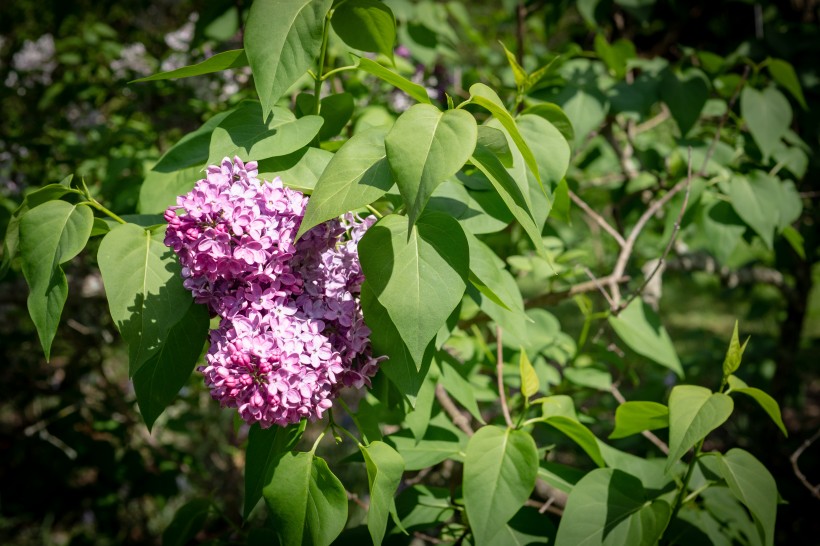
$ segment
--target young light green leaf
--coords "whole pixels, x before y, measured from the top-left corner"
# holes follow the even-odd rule
[[[582,448],[598,466],[602,467],[606,465],[596,438],[592,432],[585,426],[573,418],[560,415],[554,415],[544,418],[540,421],[558,430],[572,440]]]
[[[500,40],[499,43],[503,49],[508,62],[510,66],[519,92],[524,92],[526,85],[528,76],[527,73],[517,60],[514,53],[507,49],[507,48]]]
[[[330,161],[317,182],[307,206],[304,218],[297,234],[297,239],[314,226],[352,210],[365,206],[382,197],[393,184],[393,179],[387,162],[384,141],[387,129],[383,127],[374,127],[356,134],[339,149]]]
[[[723,376],[727,378],[733,374],[739,367],[741,363],[742,356],[748,343],[749,337],[741,347],[738,334],[738,322],[736,320],[733,333],[723,364]]]
[[[163,546],[184,546],[190,542],[203,527],[210,511],[212,503],[209,499],[193,499],[181,507],[177,510],[172,521],[164,531],[162,537],[162,542]]]
[[[464,467],[464,482],[463,486],[465,506],[476,545],[481,546],[488,543],[504,524],[511,519],[528,498],[535,484],[538,466],[538,456],[535,442],[529,434],[520,430],[505,429],[488,425],[478,430],[467,445]]]
[[[781,199],[785,196],[781,191],[781,182],[776,178],[761,171],[754,170],[747,175],[732,176],[729,185],[729,195],[732,206],[740,218],[756,232],[771,250],[775,233],[780,223]]]
[[[725,422],[731,414],[734,406],[731,398],[723,393],[712,393],[708,388],[692,385],[680,385],[673,388],[669,398],[669,453],[665,469],[666,473],[692,447]]]
[[[759,147],[765,162],[780,144],[783,137],[791,124],[793,112],[786,98],[775,87],[768,87],[762,91],[758,91],[746,85],[741,92],[740,101],[741,114],[754,140]]]
[[[325,18],[331,6],[332,0],[257,0],[251,5],[244,34],[244,46],[253,74],[258,95],[262,103],[262,117],[266,118],[278,100],[311,66],[319,54],[323,38]]]
[[[475,149],[471,160],[474,164],[489,180],[507,207],[530,238],[536,250],[543,258],[548,259],[541,235],[541,231],[536,224],[526,198],[518,185],[505,168],[499,159],[489,150],[478,144]]]
[[[409,221],[411,225],[418,219],[434,189],[445,180],[458,172],[474,151],[477,138],[477,125],[472,115],[462,110],[450,110],[443,112],[431,105],[419,104],[411,107],[399,117],[386,136],[384,142],[388,162],[408,211]]]
[[[144,363],[133,377],[134,389],[141,414],[150,432],[156,419],[174,399],[181,388],[187,383],[195,364],[201,353],[208,331],[210,318],[206,307],[202,305],[191,305],[184,317],[169,330],[167,337],[158,351]]]
[[[508,132],[521,153],[525,162],[541,186],[542,189],[546,194],[535,158],[529,146],[520,133],[514,119],[507,110],[498,96],[492,89],[481,83],[476,83],[471,86],[469,91],[471,96],[468,102],[476,104],[488,110],[502,125]]]
[[[454,432],[435,426],[430,426],[423,440],[417,442],[410,431],[405,430],[385,437],[384,441],[396,449],[402,456],[405,462],[405,470],[414,471],[433,466],[449,458],[457,458],[462,453],[467,442],[466,435],[459,436]]]
[[[776,482],[766,467],[750,453],[738,448],[733,448],[720,458],[720,467],[721,473],[735,497],[743,503],[749,510],[758,524],[758,531],[765,546],[770,546],[774,544],[774,535],[778,494]]]
[[[540,382],[538,376],[523,347],[520,348],[519,369],[521,384],[521,392],[525,399],[528,399],[539,391]]]
[[[615,422],[615,428],[608,438],[613,439],[619,439],[648,430],[654,430],[669,427],[669,410],[665,405],[653,402],[643,401],[630,401],[622,404],[616,409]]]
[[[804,239],[800,232],[791,226],[787,226],[783,229],[781,234],[787,241],[800,258],[804,260],[806,259],[806,253],[804,243]],[[0,272],[0,277],[2,277],[2,272]]]
[[[740,379],[733,375],[728,376],[728,384],[730,389],[727,394],[735,392],[741,393],[751,397],[759,404],[783,433],[785,436],[789,436],[782,418],[780,408],[775,399],[765,392],[757,388],[749,387]]]
[[[578,421],[574,403],[571,397],[567,395],[555,395],[537,399],[536,402],[540,402],[542,406],[542,417],[547,418],[558,416],[566,417],[574,421]]]
[[[243,48],[218,53],[199,63],[169,71],[159,73],[129,82],[131,84],[152,81],[183,78],[197,76],[222,71],[228,69],[248,66],[248,59]]]
[[[306,146],[315,138],[323,124],[323,119],[319,116],[307,116],[297,119],[289,110],[278,107],[272,107],[272,117],[263,118],[261,104],[256,101],[244,101],[214,129],[210,143],[207,164],[219,164],[224,157],[238,156],[245,161],[258,160],[290,154]]]
[[[331,21],[334,30],[345,43],[353,48],[370,52],[380,53],[392,59],[393,55],[393,49],[396,39],[396,22],[392,10],[384,3],[374,0],[346,0],[334,10]]]
[[[282,456],[275,468],[271,480],[263,489],[263,495],[268,506],[271,518],[283,544],[296,545],[307,543],[317,546],[329,546],[344,529],[348,513],[348,503],[345,489],[337,477],[332,473],[323,459],[315,456],[313,452],[294,453],[290,452]]]
[[[566,179],[562,179],[557,186],[553,194],[553,206],[551,212],[552,216],[558,218],[566,223],[570,222],[570,202],[568,185]]]
[[[635,298],[618,316],[611,316],[607,319],[617,335],[632,350],[675,372],[679,377],[683,377],[683,370],[671,340],[667,332],[652,309],[639,298]]]
[[[408,80],[368,58],[363,57],[358,60],[358,68],[379,78],[403,91],[409,96],[420,103],[431,104],[427,91],[424,87]]]
[[[398,331],[418,369],[429,344],[460,301],[464,293],[469,266],[468,244],[461,228],[457,221],[441,213],[433,212],[424,215],[409,231],[405,216],[389,215],[370,228],[360,242],[358,248],[363,271],[371,288]]]
[[[516,120],[517,126],[524,140],[528,142],[535,158],[539,171],[542,180],[550,185],[546,195],[551,198],[552,194],[551,188],[565,177],[570,162],[571,150],[568,142],[560,131],[542,116],[531,114],[520,114]],[[533,198],[533,203],[537,202]]]
[[[593,470],[581,479],[573,488],[569,496],[557,533],[556,546],[574,546],[583,544],[588,546],[609,545],[651,546],[657,544],[667,525],[671,514],[671,508],[665,501],[653,498],[638,478],[620,470],[607,468]]]
[[[246,451],[244,486],[244,501],[243,516],[246,520],[262,497],[264,487],[270,483],[275,467],[280,459],[295,446],[305,429],[306,421],[304,420],[298,424],[281,427],[277,426],[264,429],[257,425],[251,426],[248,435],[248,443]]]
[[[21,218],[30,210],[49,201],[58,199],[69,193],[79,193],[78,191],[70,188],[70,182],[74,175],[70,175],[59,184],[50,184],[29,193],[23,198],[23,202],[14,210],[7,224],[3,244],[3,259],[0,265],[0,279],[6,274],[13,259],[17,255],[19,242],[19,227]]]
[[[319,178],[323,174],[334,154],[320,148],[309,146],[285,156],[274,157],[259,161],[258,166],[260,180],[272,180],[277,177],[281,179],[284,186],[300,191],[308,196],[312,193]]]
[[[769,72],[776,82],[791,93],[800,104],[804,110],[809,110],[802,90],[800,82],[792,65],[785,60],[779,59],[769,58],[767,66]]]
[[[387,524],[388,517],[391,512],[395,513],[395,503],[394,496],[400,484],[405,466],[403,457],[385,442],[376,441],[366,446],[360,446],[366,465],[370,495],[370,501],[368,513],[367,524],[374,545],[380,545],[384,537]]]
[[[19,224],[19,243],[23,273],[30,290],[27,300],[28,309],[37,331],[46,359],[50,358],[51,347],[68,293],[67,279],[60,265],[74,258],[85,246],[89,238],[93,224],[93,213],[87,205],[77,206],[61,200],[47,202],[30,210],[23,215]]]
[[[112,229],[102,240],[98,253],[98,261],[103,280],[112,318],[123,337],[129,345],[129,375],[133,376],[146,361],[157,353],[167,338],[169,330],[183,318],[193,301],[190,292],[183,287],[180,267],[172,251],[164,243],[164,229],[146,230],[134,224],[125,224]]]

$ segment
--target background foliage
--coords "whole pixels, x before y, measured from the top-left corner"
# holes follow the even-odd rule
[[[817,364],[820,303],[816,258],[818,110],[818,12],[814,3],[680,2],[500,2],[495,5],[390,1],[397,20],[399,50],[391,51],[392,40],[360,46],[394,56],[399,72],[419,85],[415,97],[446,106],[448,93],[457,103],[483,92],[472,84],[485,83],[517,110],[546,101],[561,105],[572,125],[550,119],[568,141],[566,183],[576,202],[570,208],[557,199],[544,229],[546,260],[529,252],[529,235],[518,226],[496,233],[511,217],[476,191],[469,194],[485,214],[472,219],[454,207],[446,192],[467,191],[451,184],[427,205],[466,222],[508,264],[535,322],[504,324],[508,385],[519,382],[519,359],[533,362],[538,392],[571,396],[580,416],[600,438],[609,435],[621,392],[630,400],[664,400],[684,369],[687,383],[717,388],[735,318],[748,341],[739,375],[751,386],[765,387],[782,406],[786,440],[754,401],[735,398],[735,416],[707,440],[706,449],[723,451],[730,462],[745,463],[737,447],[753,453],[770,469],[787,504],[779,507],[777,542],[796,541],[815,532],[817,501],[799,480],[789,458],[818,428]],[[0,537],[15,543],[152,543],[186,533],[169,525],[178,508],[203,524],[198,541],[239,536],[248,430],[210,400],[196,373],[150,435],[145,429],[128,376],[128,356],[108,315],[93,248],[64,266],[70,293],[49,364],[43,358],[35,330],[25,310],[25,282],[16,262],[0,284],[0,331],[5,364],[2,371]],[[253,95],[254,83],[245,67],[197,78],[126,85],[129,80],[188,65],[242,45],[243,2],[13,3],[0,22],[0,76],[3,80],[0,155],[4,225],[25,193],[73,174],[84,179],[98,199],[121,215],[160,212],[168,193],[183,191],[191,172],[174,179],[156,161],[179,138]],[[323,124],[325,152],[337,149],[343,138],[397,117],[413,103],[404,94],[360,71],[331,80],[331,89],[357,113]],[[482,350],[468,335],[485,324],[475,309],[461,308],[461,337],[450,343],[454,360],[437,363],[445,388],[476,422],[495,397]],[[684,201],[682,190],[648,223],[621,267],[618,242],[578,204],[587,203],[622,234],[634,226],[658,193],[685,179],[690,146],[694,174],[679,234],[663,273],[645,288],[640,281],[663,254]],[[434,506],[461,471],[458,464],[426,459],[405,466],[408,471],[434,466],[425,484],[406,490],[396,506],[404,517],[415,506]],[[349,536],[354,537],[369,486],[358,466],[338,462],[350,452],[326,441],[323,454],[352,494]],[[591,471],[601,454],[545,427],[537,429],[538,445],[554,444],[550,461]],[[604,325],[600,314],[611,306],[590,283],[585,268],[625,302],[639,288],[650,306],[636,300]],[[313,110],[306,78],[286,98],[299,117]],[[359,401],[361,429],[374,431],[381,402],[369,397]],[[617,487],[630,477],[609,469],[588,473],[588,484]],[[802,453],[799,464],[810,483],[818,483],[816,445]],[[655,447],[634,436],[614,445],[639,456],[655,454]],[[299,169],[299,180],[310,181],[311,162],[283,162],[269,170]],[[431,426],[441,431],[449,415],[430,396]],[[331,40],[327,66],[348,65],[344,47]],[[557,196],[561,165],[538,164]],[[653,323],[656,311],[668,333],[648,336],[634,324]],[[496,304],[477,293],[482,309],[499,324],[505,321]],[[425,436],[427,422],[406,420],[414,436]],[[729,526],[722,533],[744,543],[756,540]],[[525,439],[511,441],[517,455],[526,459],[529,448]],[[475,448],[502,429],[482,427]],[[413,126],[385,141],[388,148],[412,133]],[[627,285],[606,282],[625,274],[633,279]],[[464,373],[457,361],[475,366],[476,373]],[[481,100],[466,109],[482,117]],[[709,151],[718,126],[724,137]],[[303,452],[317,433],[308,429]],[[554,150],[562,136],[542,144]],[[467,506],[470,513],[498,508]],[[326,111],[346,112],[341,102]],[[448,171],[444,156],[435,164]]]

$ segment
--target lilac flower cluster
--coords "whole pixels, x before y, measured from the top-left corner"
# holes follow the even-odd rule
[[[222,320],[218,328],[211,331],[207,365],[200,368],[213,397],[226,407],[235,407],[248,423],[258,422],[264,428],[320,418],[343,386],[368,386],[382,359],[371,356],[368,328],[364,324],[358,297],[363,277],[356,251],[357,243],[374,220],[351,215],[316,226],[294,242],[308,199],[300,192],[284,187],[280,179],[260,182],[256,163],[225,158],[220,166],[209,166],[203,179],[164,214],[168,224],[164,243],[178,254],[185,286],[193,293],[195,301],[206,304]]]

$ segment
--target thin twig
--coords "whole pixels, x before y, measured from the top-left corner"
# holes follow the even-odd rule
[[[553,499],[549,499],[547,502],[543,503],[533,499],[528,499],[525,503],[525,505],[537,508],[540,510],[549,511],[549,512],[557,515],[562,516],[564,512],[564,510],[556,506],[553,506]]]
[[[638,125],[634,129],[634,133],[639,134],[643,132],[651,130],[665,121],[670,118],[670,112],[667,106],[662,103],[661,106],[661,112],[652,118]]]
[[[345,490],[348,500],[351,500],[358,505],[366,511],[370,510],[368,504],[360,499],[356,494],[349,491]]]
[[[416,531],[413,534],[415,538],[417,538],[425,542],[428,542],[434,544],[442,544],[446,542],[435,537]]]
[[[670,200],[682,189],[687,186],[687,179],[683,179],[674,186],[664,195],[649,206],[636,223],[626,240],[617,259],[616,264],[610,277],[614,279],[622,278],[628,262],[634,249],[635,242],[649,220]],[[620,289],[617,282],[610,281],[610,287],[615,305],[612,308],[613,313],[617,314],[620,310],[621,296]]]
[[[669,446],[653,433],[651,431],[645,430],[640,433],[661,450],[665,455],[669,454]],[[617,385],[613,384],[610,389],[613,396],[618,402],[619,404],[623,404],[627,401],[619,390]]]
[[[470,420],[462,413],[451,399],[445,390],[442,384],[438,383],[435,390],[436,397],[442,407],[450,417],[453,423],[467,435],[471,437],[474,433],[474,431],[470,425]]]
[[[623,236],[610,224],[600,215],[596,212],[574,192],[570,190],[568,193],[572,201],[579,207],[594,221],[617,241],[620,246],[623,247],[625,243]]]
[[[505,389],[503,379],[503,363],[502,329],[500,326],[496,326],[496,341],[497,345],[496,364],[497,382],[502,410],[506,423],[509,428],[514,428],[507,403]]]
[[[715,135],[708,149],[703,162],[697,174],[698,178],[704,176],[709,162],[716,148],[717,144],[720,139],[721,132],[739,96],[741,91],[747,80],[750,72],[750,66],[746,65],[743,74],[727,106],[727,110],[720,119]]]
[[[816,441],[820,436],[820,430],[819,428],[811,438],[803,442],[799,448],[789,457],[795,474],[801,482],[811,493],[813,497],[820,499],[820,484],[816,485],[812,485],[800,469],[798,465],[798,460],[802,453]]]
[[[596,287],[604,297],[611,307],[614,305],[613,301],[610,295],[604,288],[600,282],[597,278],[587,266],[583,266],[583,269],[587,275],[595,285]]]
[[[676,219],[672,233],[662,255],[649,275],[647,276],[642,284],[620,307],[623,308],[627,307],[636,297],[640,296],[646,287],[654,277],[665,265],[665,261],[669,254],[672,248],[680,229],[683,218],[687,208],[691,189],[692,171],[692,150],[689,146],[688,153],[688,171],[686,182],[686,190],[681,208]]]
[[[639,173],[632,161],[634,150],[628,138],[626,146],[622,146],[617,140],[612,128],[612,124],[609,124],[604,127],[603,135],[618,156],[621,168],[626,177],[631,180],[637,178]]]

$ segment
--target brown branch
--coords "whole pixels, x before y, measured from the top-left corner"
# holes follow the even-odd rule
[[[813,497],[820,499],[820,484],[816,485],[812,485],[800,469],[798,465],[798,460],[802,453],[816,441],[820,436],[820,430],[819,428],[811,438],[803,442],[799,448],[789,457],[795,474],[801,482],[811,493]]]
[[[468,436],[471,436],[475,433],[470,424],[470,419],[464,415],[450,398],[441,383],[437,383],[435,391],[436,397],[442,407],[450,417],[453,423]]]
[[[639,174],[632,161],[634,150],[628,138],[626,145],[622,147],[615,137],[611,124],[607,124],[604,128],[603,133],[604,136],[617,155],[623,172],[626,177],[631,180],[636,178]]]
[[[348,500],[352,501],[362,508],[363,510],[368,511],[369,509],[369,505],[358,497],[358,495],[349,491],[345,490]]]
[[[618,279],[622,277],[624,273],[628,262],[634,249],[635,242],[642,231],[650,219],[683,188],[687,186],[687,179],[683,179],[674,186],[663,196],[651,204],[639,219],[626,239],[625,242],[617,259],[616,264],[610,277],[614,279]],[[620,289],[617,282],[610,281],[610,290],[612,294],[615,305],[612,310],[615,315],[620,311],[621,296]]]
[[[661,450],[665,455],[669,455],[669,446],[649,430],[645,430],[640,433]],[[613,396],[618,402],[620,404],[624,404],[626,400],[618,388],[616,384],[613,384],[610,390]]]
[[[634,133],[639,134],[643,132],[651,130],[670,118],[670,112],[668,108],[665,104],[661,103],[661,112],[652,118],[638,125],[634,129]]]
[[[692,171],[692,153],[691,146],[688,151],[688,168],[686,182],[686,190],[681,208],[676,219],[672,233],[662,255],[649,275],[647,276],[642,284],[620,307],[622,309],[629,305],[636,297],[640,296],[647,286],[658,272],[665,266],[665,261],[669,254],[680,230],[681,224],[688,205],[691,187]]]
[[[496,364],[497,382],[502,410],[506,423],[509,428],[515,427],[512,421],[507,403],[505,389],[503,381],[503,357],[502,334],[502,328],[497,325],[496,328],[496,341],[497,345]]]
[[[600,215],[596,212],[576,194],[571,189],[568,193],[572,201],[579,207],[594,221],[617,241],[620,246],[623,247],[625,243],[623,236],[610,224]]]
[[[590,292],[598,289],[598,285],[608,285],[613,282],[621,284],[630,281],[630,276],[623,276],[618,279],[611,276],[606,276],[593,281],[588,281],[576,284],[565,290],[544,294],[526,301],[525,308],[541,307],[555,304],[566,299],[582,293]]]
[[[605,290],[599,280],[592,272],[587,266],[583,266],[584,271],[590,279],[595,285],[595,286],[604,297],[604,298],[612,307],[613,302],[611,297],[609,293]]]
[[[548,511],[552,513],[557,515],[562,516],[565,511],[559,507],[553,506],[554,502],[554,498],[550,498],[546,503],[543,503],[533,499],[528,499],[525,503],[525,505],[537,508],[540,510]]]

